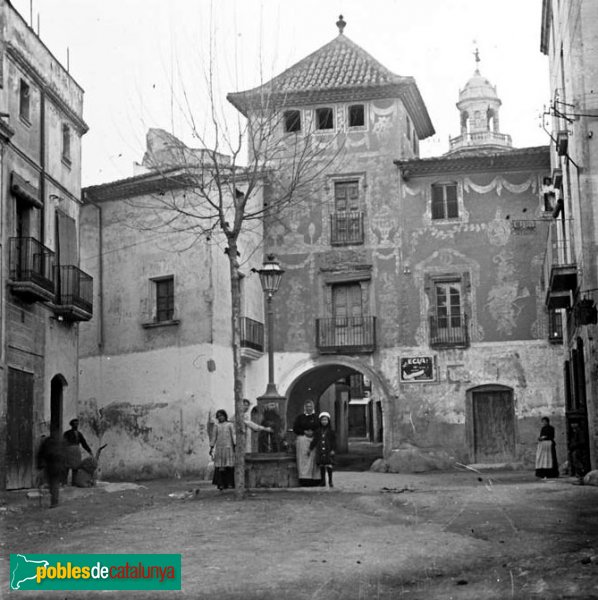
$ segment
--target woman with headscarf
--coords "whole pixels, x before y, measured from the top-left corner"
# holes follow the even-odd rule
[[[293,430],[296,435],[296,452],[298,475],[300,486],[310,486],[319,485],[320,481],[319,469],[315,461],[315,450],[310,447],[315,432],[319,426],[318,418],[314,411],[314,402],[311,400],[307,400],[304,405],[304,412],[296,417],[294,423]]]
[[[535,473],[537,477],[545,479],[550,478],[557,478],[559,474],[556,452],[555,437],[555,432],[554,427],[550,425],[549,419],[544,416],[541,420],[542,425],[538,442],[536,454]]]

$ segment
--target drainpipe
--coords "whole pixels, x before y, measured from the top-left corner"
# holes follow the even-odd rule
[[[40,220],[40,240],[43,245],[46,245],[45,224],[46,198],[45,200],[46,183],[45,179],[46,175],[45,169],[46,147],[45,118],[45,91],[43,85],[40,88],[40,155],[39,159],[40,163],[40,196],[43,203]]]

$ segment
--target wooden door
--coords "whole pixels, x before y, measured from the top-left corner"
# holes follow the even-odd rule
[[[474,453],[476,462],[498,463],[513,460],[515,456],[515,422],[513,396],[511,390],[481,390],[473,392],[472,400],[474,440]]]
[[[7,422],[7,480],[6,485],[7,489],[15,489],[33,487],[33,432],[32,428],[33,412],[33,385],[34,379],[33,374],[9,368],[8,373]]]
[[[367,428],[366,415],[367,405],[363,404],[349,404],[348,429],[348,433],[349,437],[362,438],[367,438]]]

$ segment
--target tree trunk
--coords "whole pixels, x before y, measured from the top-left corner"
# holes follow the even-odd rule
[[[234,401],[235,413],[234,418],[236,438],[235,461],[235,493],[238,498],[243,498],[245,490],[245,429],[243,407],[243,368],[241,360],[240,334],[241,330],[240,324],[241,314],[241,298],[240,279],[236,240],[229,240],[228,253],[230,272],[231,294],[231,318],[234,386]]]

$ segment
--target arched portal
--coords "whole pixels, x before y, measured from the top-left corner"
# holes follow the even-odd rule
[[[335,356],[324,356],[303,361],[294,367],[282,380],[279,388],[287,399],[287,408],[286,419],[290,429],[296,417],[302,411],[305,400],[309,398],[315,401],[317,410],[330,412],[335,426],[340,453],[347,452],[350,440],[382,444],[385,456],[393,446],[392,432],[389,428],[392,398],[385,380],[369,365],[355,358]]]
[[[63,431],[63,393],[64,389],[67,385],[67,381],[62,374],[57,374],[52,378],[51,383],[50,414],[50,433]]]

